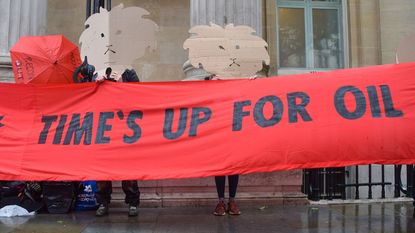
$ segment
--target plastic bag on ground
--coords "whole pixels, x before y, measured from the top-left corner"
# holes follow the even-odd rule
[[[17,205],[7,205],[0,209],[0,217],[6,217],[25,216],[31,216],[35,214],[35,211],[29,213],[26,209]]]

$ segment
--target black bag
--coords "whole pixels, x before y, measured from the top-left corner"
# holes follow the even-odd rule
[[[68,213],[73,207],[76,198],[75,198],[79,189],[79,182],[43,182],[43,199],[46,206],[48,212],[55,214]]]
[[[2,181],[0,184],[0,208],[9,205],[18,205],[24,208],[29,212],[36,211],[40,210],[43,206],[43,203],[40,197],[41,193],[41,188],[39,183],[35,182],[10,181],[9,181]]]
[[[3,181],[1,182],[0,183],[0,199],[6,197],[19,196],[23,191],[25,187],[25,183],[21,181]]]

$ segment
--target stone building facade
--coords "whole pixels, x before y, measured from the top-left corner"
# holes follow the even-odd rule
[[[183,42],[189,37],[188,30],[193,26],[213,22],[220,25],[231,23],[238,25],[250,25],[269,43],[268,49],[271,59],[268,76],[272,76],[311,72],[391,63],[395,63],[395,50],[400,40],[411,33],[415,33],[415,5],[413,0],[265,0],[112,0],[112,7],[122,3],[126,6],[138,6],[150,11],[149,17],[160,26],[157,35],[157,49],[148,53],[145,57],[135,61],[134,67],[143,81],[172,81],[181,80],[186,77],[183,67],[188,58],[188,54],[183,48]],[[4,82],[13,82],[9,53],[10,48],[21,35],[36,35],[62,34],[77,45],[78,39],[84,28],[86,0],[0,0],[0,80]],[[213,178],[196,178],[183,180],[139,181],[143,191],[143,199],[147,205],[156,206],[183,205],[197,205],[214,202],[216,196]],[[240,182],[239,199],[244,200],[271,203],[304,203],[305,197],[300,191],[302,171],[285,171],[271,173],[243,175]]]

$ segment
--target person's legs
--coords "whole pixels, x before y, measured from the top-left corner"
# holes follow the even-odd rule
[[[98,216],[102,216],[108,214],[108,206],[110,202],[111,198],[112,189],[112,185],[111,181],[97,181],[97,191],[95,195],[98,205],[99,203],[99,208],[97,209],[96,214]]]
[[[125,180],[123,181],[122,182],[122,188],[126,196],[125,197],[125,203],[126,203],[132,206],[138,206],[140,202],[140,194],[138,184],[136,180]]]
[[[225,185],[225,181],[226,177],[224,176],[215,176],[215,182],[218,195],[218,198],[223,201],[224,199]]]
[[[230,175],[232,176],[228,176],[229,192],[229,198],[230,200],[235,198],[238,184],[239,179],[239,175]]]
[[[238,215],[242,213],[240,211],[236,204],[235,199],[238,183],[239,179],[239,175],[230,175],[232,176],[228,176],[229,188],[229,199],[228,208],[229,214],[234,215]]]
[[[122,188],[125,194],[125,202],[130,205],[129,206],[129,216],[137,216],[138,212],[137,208],[139,204],[140,200],[140,194],[138,184],[136,180],[125,180],[123,181],[122,182]]]
[[[217,205],[213,214],[218,216],[222,216],[225,215],[225,208],[224,199],[225,183],[226,177],[224,176],[215,176],[215,181],[219,202]]]
[[[112,190],[112,185],[111,181],[97,181],[97,191],[95,195],[98,204],[103,204],[107,205],[110,203]]]

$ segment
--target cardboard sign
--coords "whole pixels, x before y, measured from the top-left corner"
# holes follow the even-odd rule
[[[231,80],[155,83],[115,83],[111,82],[56,85],[34,85],[0,84],[0,180],[106,180],[153,179],[199,177],[306,168],[330,167],[377,163],[384,164],[415,164],[415,63],[408,63],[301,75],[251,80]]]
[[[184,42],[184,49],[189,49],[189,59],[192,65],[197,68],[202,67],[209,73],[222,77],[249,77],[254,75],[263,68],[263,63],[268,65],[271,60],[267,51],[267,44],[262,38],[255,35],[255,30],[247,26],[235,26],[232,24],[226,25],[224,29],[220,26],[212,23],[210,26],[206,25],[195,26],[188,31],[193,35]]]
[[[107,67],[111,67],[113,71],[117,71],[121,74],[126,68],[130,68],[135,60],[144,56],[147,49],[155,49],[156,45],[156,38],[155,34],[158,28],[155,22],[144,17],[150,14],[144,9],[137,7],[130,7],[124,8],[121,4],[108,11],[102,7],[99,13],[93,14],[86,20],[85,24],[87,27],[80,36],[79,43],[81,43],[81,54],[82,60],[86,55],[90,64],[94,65],[97,71],[104,74]]]

